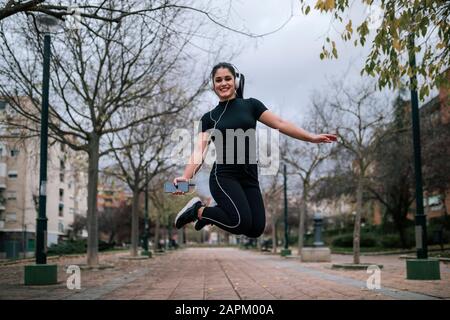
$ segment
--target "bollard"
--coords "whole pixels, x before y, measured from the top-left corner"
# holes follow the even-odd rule
[[[322,215],[318,212],[314,214],[314,219],[313,217],[314,223],[314,244],[313,242],[314,247],[320,247],[324,246],[324,242],[322,241],[321,236],[323,221]]]

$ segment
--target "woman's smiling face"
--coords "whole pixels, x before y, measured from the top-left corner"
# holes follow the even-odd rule
[[[213,78],[214,82],[214,90],[220,99],[220,101],[223,101],[231,99],[235,97],[235,79],[231,71],[227,68],[218,68]]]

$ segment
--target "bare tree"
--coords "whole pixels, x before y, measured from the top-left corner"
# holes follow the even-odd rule
[[[157,249],[161,239],[161,232],[165,226],[167,234],[170,228],[168,226],[173,220],[176,214],[186,203],[190,199],[196,195],[195,193],[190,193],[183,196],[176,196],[164,193],[162,188],[163,182],[167,181],[167,176],[173,176],[175,173],[175,168],[171,167],[168,171],[155,176],[153,180],[149,184],[149,196],[154,210],[152,210],[153,218],[155,225],[155,229],[154,242]]]
[[[407,218],[411,205],[415,198],[414,187],[413,150],[411,135],[410,101],[404,99],[405,91],[400,92],[393,104],[394,118],[387,129],[391,132],[383,138],[383,148],[378,151],[374,173],[371,180],[373,181],[369,187],[370,192],[385,206],[387,215],[392,218],[395,227],[399,234],[402,247],[407,248],[410,244],[406,236]],[[424,163],[423,167],[425,188],[429,194],[436,192],[444,196],[444,215],[446,215],[445,198],[445,191],[448,187],[450,178],[450,166],[448,160],[450,149],[447,144],[446,138],[450,132],[450,126],[441,120],[440,111],[429,107],[420,108],[421,116],[421,122],[423,154]],[[435,101],[431,100],[430,105],[440,106]]]
[[[371,183],[366,186],[370,192],[385,208],[387,217],[392,218],[395,227],[399,233],[401,244],[404,249],[408,247],[405,231],[407,224],[407,216],[410,207],[415,198],[413,190],[413,166],[411,132],[411,118],[408,111],[410,107],[408,102],[402,99],[400,94],[393,104],[394,118],[392,122],[388,124],[386,129],[388,133],[383,137],[382,142],[383,148],[378,148],[375,158],[374,169],[370,177]]]
[[[176,125],[176,121],[175,117],[161,117],[134,127],[111,136],[110,144],[118,167],[118,172],[109,172],[125,182],[133,192],[132,209],[131,256],[136,256],[139,242],[139,196],[144,191],[146,184],[152,182],[152,179],[159,175],[166,173],[173,165],[168,158],[168,151],[167,146],[169,145],[172,131]]]
[[[450,135],[450,124],[443,119],[442,115],[437,119],[437,117],[430,114],[425,114],[425,110],[422,109],[421,118],[422,145],[423,147],[423,169],[425,189],[429,195],[436,191],[440,194],[445,216],[448,217],[448,209],[446,205],[446,192],[450,186],[450,160],[450,147],[447,142],[447,139]],[[448,109],[448,96],[442,103],[447,105]],[[435,114],[441,113],[438,111],[434,111]]]
[[[73,239],[76,239],[81,235],[82,231],[86,229],[87,225],[87,220],[85,216],[79,214],[75,214],[73,223],[71,225],[72,229],[72,233]]]
[[[250,37],[257,38],[272,34],[277,32],[286,26],[294,16],[293,9],[291,9],[291,15],[277,27],[273,30],[262,34],[257,34],[247,31],[246,28],[234,28],[227,25],[228,16],[233,9],[233,4],[231,0],[221,5],[228,8],[228,14],[222,17],[211,9],[209,2],[203,3],[196,2],[189,0],[170,0],[132,1],[107,0],[96,3],[88,0],[80,0],[73,4],[69,1],[35,0],[22,1],[18,0],[4,0],[0,2],[0,21],[18,14],[22,13],[33,17],[37,14],[45,14],[54,17],[63,21],[67,21],[71,18],[78,17],[84,21],[92,20],[118,24],[123,22],[127,18],[141,17],[144,16],[153,18],[156,15],[172,15],[172,11],[178,12],[182,11],[197,14],[196,20],[199,20],[198,16],[202,17],[213,23],[222,29],[227,30]],[[124,5],[124,3],[129,3],[129,5]]]
[[[188,28],[181,34],[174,26],[184,20],[180,10],[160,11],[153,16],[136,16],[131,20],[123,19],[119,25],[97,20],[83,21],[84,28],[68,34],[59,34],[54,37],[52,59],[50,112],[49,127],[51,137],[75,150],[85,152],[89,155],[88,204],[88,265],[98,265],[98,234],[96,206],[99,159],[113,150],[104,142],[105,136],[120,132],[140,123],[166,115],[176,114],[191,104],[205,86],[205,81],[200,81],[197,87],[178,87],[177,79],[182,71],[187,72],[183,51],[193,33]],[[42,60],[40,42],[29,21],[23,21],[12,25],[4,24],[0,25],[0,94],[5,97],[18,114],[36,123],[40,121],[41,92],[39,83],[40,73],[39,67]],[[118,2],[129,9],[133,3]],[[21,123],[10,122],[9,125],[21,128]],[[171,95],[175,92],[184,92],[183,99],[179,99],[181,95]],[[29,103],[25,105],[20,97],[26,96]],[[36,134],[32,127],[27,127],[31,134]],[[158,105],[151,101],[162,101]]]
[[[319,117],[327,121],[330,127],[335,127],[338,135],[339,145],[351,154],[351,161],[352,170],[355,174],[356,182],[356,212],[354,224],[353,257],[353,261],[356,265],[360,263],[360,228],[363,205],[363,192],[367,183],[367,178],[373,169],[373,165],[376,153],[379,149],[383,137],[387,132],[385,126],[389,117],[385,102],[375,95],[376,89],[374,85],[370,83],[364,83],[358,87],[350,89],[345,87],[342,83],[335,82],[330,86],[333,93],[320,103],[315,103],[315,108]]]
[[[282,201],[283,191],[283,185],[280,179],[280,175],[278,170],[277,174],[263,179],[265,180],[266,184],[263,189],[263,193],[264,205],[266,210],[267,218],[270,222],[271,233],[272,243],[272,252],[276,254],[277,246],[277,235],[276,233],[277,229],[278,221],[280,217]]]
[[[284,159],[294,170],[301,180],[301,194],[299,216],[298,239],[298,255],[300,255],[304,245],[303,241],[304,239],[305,222],[308,212],[308,204],[311,192],[312,192],[320,180],[317,170],[324,161],[329,158],[332,151],[327,145],[303,144],[294,144],[287,142],[292,145],[286,148],[286,154],[284,155]],[[319,132],[323,131],[323,127],[319,128],[311,128],[307,129],[311,132]]]
[[[73,5],[60,1],[31,0],[27,1],[19,1],[9,0],[0,2],[0,21],[19,13],[24,13],[30,15],[37,13],[43,13],[59,19],[64,20],[73,15],[78,15],[83,18],[119,23],[126,17],[134,15],[141,15],[157,11],[173,8],[182,8],[194,10],[194,8],[178,5],[173,1],[151,1],[149,4],[141,6],[127,8],[111,6],[112,1],[103,1],[94,5],[91,1],[81,1]],[[202,12],[202,10],[197,11]]]

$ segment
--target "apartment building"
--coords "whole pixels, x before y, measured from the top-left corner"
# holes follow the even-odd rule
[[[133,195],[127,184],[116,177],[107,173],[110,170],[121,170],[118,168],[104,168],[99,174],[99,179],[97,191],[97,211],[99,214],[104,212],[109,209],[117,209],[126,204],[131,204]]]
[[[36,220],[38,212],[39,196],[40,141],[39,136],[24,139],[20,131],[16,129],[3,126],[0,131],[0,259],[26,257],[34,256],[35,244]],[[86,215],[87,209],[87,156],[80,152],[76,152],[64,145],[53,141],[49,141],[48,158],[47,197],[46,215],[47,219],[47,247],[63,238],[71,236],[71,224],[74,220],[75,214]],[[11,116],[18,116],[9,109],[8,104],[0,99],[0,117]]]

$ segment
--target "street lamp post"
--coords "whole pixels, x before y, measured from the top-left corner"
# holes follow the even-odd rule
[[[40,144],[40,167],[39,190],[39,208],[36,226],[36,244],[35,259],[36,265],[25,266],[25,284],[33,285],[36,284],[57,284],[57,270],[56,265],[47,265],[47,218],[46,214],[47,182],[47,166],[48,144],[48,120],[49,98],[50,59],[51,55],[51,42],[50,33],[52,29],[56,29],[60,22],[54,17],[47,15],[38,15],[36,18],[37,25],[44,30],[43,74],[42,93]]]
[[[285,163],[283,168],[284,186],[284,229],[285,233],[284,248],[281,252],[281,256],[286,256],[291,254],[291,250],[287,247],[289,247],[288,230],[288,210],[287,189],[287,178],[286,169],[286,165]]]
[[[47,231],[46,202],[47,196],[47,167],[48,145],[48,110],[49,88],[49,75],[51,50],[50,45],[50,34],[46,33],[44,36],[44,51],[43,74],[42,111],[41,109],[40,153],[40,167],[39,190],[39,211],[37,220],[36,241],[36,264],[47,264],[47,259],[46,245]]]
[[[146,256],[151,257],[151,253],[149,250],[148,246],[149,228],[149,222],[148,201],[148,169],[146,166],[145,173],[145,186],[144,190],[145,194],[144,215],[144,225],[143,246],[143,250],[142,255]]]
[[[421,154],[420,137],[420,117],[418,103],[416,68],[416,61],[414,47],[414,33],[410,33],[408,41],[409,64],[412,71],[412,75],[410,79],[412,126],[414,154],[415,185],[416,195],[416,204],[415,227],[417,259],[407,260],[407,278],[415,280],[435,280],[440,279],[439,260],[431,259],[428,258],[427,242],[427,236],[426,215],[424,214],[423,199]]]

